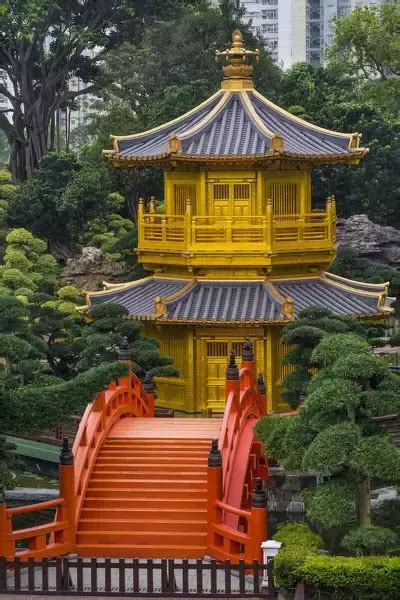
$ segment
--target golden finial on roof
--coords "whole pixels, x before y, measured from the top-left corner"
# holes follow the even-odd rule
[[[224,80],[221,87],[229,89],[239,87],[244,89],[252,87],[252,78],[253,70],[252,59],[259,61],[259,50],[252,51],[248,50],[243,47],[243,37],[241,31],[237,29],[232,33],[232,44],[231,48],[221,51],[216,51],[216,60],[225,59],[227,64],[223,66]]]

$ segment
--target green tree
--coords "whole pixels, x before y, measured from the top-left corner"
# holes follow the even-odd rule
[[[135,373],[142,378],[156,375],[171,376],[178,376],[178,372],[173,366],[173,358],[159,355],[159,342],[154,338],[141,335],[141,324],[137,322],[126,319],[128,312],[126,308],[117,304],[108,303],[91,307],[87,311],[87,315],[91,321],[82,332],[85,340],[85,346],[78,364],[78,369],[86,369],[94,360],[109,361],[115,359],[116,353],[119,346],[123,342],[123,338],[127,338],[129,352],[133,362],[132,367]]]
[[[314,365],[312,357],[313,350],[326,335],[334,333],[346,333],[355,332],[364,337],[378,337],[380,333],[384,331],[384,327],[377,324],[370,325],[366,323],[362,324],[350,318],[336,315],[328,309],[313,307],[300,312],[297,319],[286,326],[283,331],[282,341],[291,347],[283,359],[284,364],[291,365],[294,369],[284,377],[283,384],[283,397],[293,409],[297,407],[306,392],[308,384],[311,379]]]
[[[59,208],[59,213],[69,231],[72,240],[76,241],[81,233],[85,230],[88,222],[96,218],[103,219],[110,214],[114,213],[124,205],[124,198],[114,190],[114,184],[113,175],[109,167],[104,160],[94,162],[83,162],[78,170],[73,173],[61,197]]]
[[[57,154],[50,153],[42,158],[33,176],[27,181],[18,187],[17,192],[9,204],[7,220],[10,227],[24,227],[29,229],[34,235],[48,239],[50,244],[56,242],[65,243],[69,241],[69,231],[63,215],[60,210],[61,198],[74,172],[80,168],[75,155],[65,153]]]
[[[362,73],[365,78],[375,82],[378,78],[385,81],[400,74],[400,62],[398,38],[400,31],[400,5],[396,2],[390,2],[376,8],[357,8],[345,18],[336,19],[334,26],[334,41],[328,52],[329,59],[339,61],[347,71],[356,75]]]
[[[382,92],[383,103],[374,95],[370,94],[369,85],[360,76],[346,72],[341,64],[334,62],[324,66],[299,63],[283,74],[279,103],[289,110],[323,127],[340,131],[356,131],[362,134],[362,143],[371,150],[358,166],[350,165],[323,166],[313,169],[313,206],[323,206],[327,195],[335,194],[339,217],[345,217],[359,213],[366,213],[373,221],[395,225],[400,225],[397,207],[400,188],[399,166],[400,162],[400,129],[396,111],[386,105],[386,94]],[[381,86],[383,82],[377,82],[377,86]]]
[[[95,92],[105,83],[99,76],[98,66],[109,49],[117,46],[124,40],[137,41],[145,27],[155,19],[177,18],[182,3],[177,0],[152,0],[144,2],[140,0],[129,0],[122,2],[115,0],[65,0],[61,3],[54,0],[3,0],[0,12],[0,69],[7,74],[11,82],[10,88],[0,81],[0,92],[6,96],[11,104],[10,121],[4,112],[0,112],[0,128],[5,134],[11,147],[10,168],[14,179],[20,181],[29,178],[48,149],[54,149],[55,126],[54,119],[57,110],[77,101],[80,96]],[[73,88],[67,84],[73,75],[82,79],[83,86]]]
[[[3,293],[8,293],[14,295],[22,301],[26,303],[30,294],[36,291],[48,292],[52,293],[57,282],[58,268],[56,261],[47,251],[47,244],[42,240],[33,236],[28,230],[21,228],[9,230],[6,239],[6,247],[4,255],[4,263],[0,268],[0,283]]]
[[[397,297],[400,292],[400,275],[398,270],[383,263],[370,261],[371,260],[359,256],[355,250],[349,247],[341,246],[338,250],[335,258],[333,262],[330,266],[329,271],[346,278],[372,283],[381,283],[385,281],[390,282],[390,295]]]
[[[12,184],[11,175],[7,169],[0,169],[0,250],[3,245],[6,234],[6,228],[7,214],[10,200],[14,195],[16,190],[16,186]]]
[[[10,227],[24,227],[30,230],[33,234],[48,239],[50,249],[59,249],[62,245],[73,248],[90,226],[90,222],[96,219],[107,225],[114,220],[115,229],[120,231],[117,221],[120,217],[117,213],[124,210],[125,200],[116,190],[117,178],[104,159],[90,156],[88,160],[80,160],[75,155],[62,153],[58,154],[50,153],[42,158],[38,168],[30,179],[19,186],[9,202],[7,209],[7,221]]]
[[[370,478],[378,478],[388,482],[398,482],[400,478],[400,451],[372,418],[383,414],[400,412],[400,379],[390,372],[386,362],[372,354],[368,342],[354,333],[338,333],[324,336],[312,352],[312,361],[319,369],[308,384],[308,396],[294,417],[276,415],[263,418],[256,426],[257,436],[265,442],[269,457],[277,459],[288,469],[298,469],[304,472],[313,471],[319,473],[325,482],[317,487],[306,497],[306,508],[309,519],[325,527],[341,526],[356,519],[359,525],[367,526],[371,525],[370,510]]]

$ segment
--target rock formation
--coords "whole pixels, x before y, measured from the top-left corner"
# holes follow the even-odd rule
[[[355,215],[347,219],[338,219],[337,224],[337,242],[338,246],[346,246],[352,248],[361,257],[367,258],[371,260],[384,263],[396,268],[400,268],[400,230],[390,226],[384,226],[374,223],[368,219],[367,215],[362,214],[360,215]]]
[[[81,255],[76,258],[72,258],[68,259],[61,276],[64,285],[70,284],[74,285],[80,289],[91,290],[97,290],[102,289],[102,282],[105,281],[114,283],[123,281],[126,277],[127,267],[124,262],[116,262],[109,260],[101,250],[95,247],[88,247],[82,249]]]

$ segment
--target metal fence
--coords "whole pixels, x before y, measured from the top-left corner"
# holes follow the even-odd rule
[[[14,594],[59,595],[86,595],[154,597],[230,597],[276,598],[272,572],[272,562],[265,565],[255,561],[251,564],[247,564],[243,561],[236,565],[228,561],[222,562],[201,560],[177,559],[109,559],[64,557],[51,560],[45,558],[39,561],[30,558],[27,562],[17,559],[10,561],[0,557],[0,593]]]

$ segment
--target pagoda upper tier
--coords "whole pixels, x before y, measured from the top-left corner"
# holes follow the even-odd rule
[[[164,173],[164,212],[159,214],[156,199],[140,199],[137,218],[138,240],[137,255],[146,270],[171,275],[237,279],[252,277],[306,275],[327,269],[335,254],[335,200],[328,192],[325,207],[312,207],[311,169],[319,163],[358,163],[368,150],[360,145],[360,134],[330,131],[305,121],[277,106],[254,89],[252,77],[253,61],[258,58],[258,52],[244,49],[241,32],[234,31],[231,48],[217,53],[217,58],[224,60],[222,88],[201,104],[177,119],[145,132],[124,136],[112,136],[113,149],[103,152],[116,166],[162,167]]]
[[[113,149],[104,153],[116,164],[130,164],[139,166],[166,165],[172,161],[184,163],[223,162],[255,162],[259,164],[278,160],[305,160],[314,163],[358,161],[368,150],[360,146],[360,133],[342,133],[321,128],[298,117],[279,107],[256,91],[251,77],[253,67],[249,62],[253,56],[257,57],[258,53],[243,49],[241,32],[237,31],[233,34],[233,47],[216,55],[227,59],[221,89],[201,104],[183,115],[167,123],[141,133],[125,136],[112,136]]]

